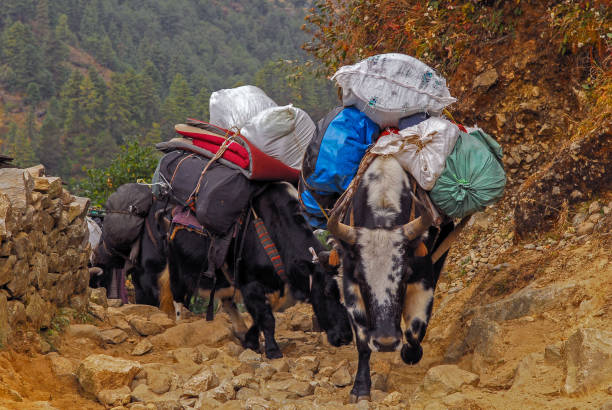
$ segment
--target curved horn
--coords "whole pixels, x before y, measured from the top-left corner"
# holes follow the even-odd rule
[[[89,270],[90,275],[93,276],[99,276],[103,274],[103,270],[99,267],[90,267]]]
[[[342,223],[338,221],[336,216],[332,215],[329,220],[327,226],[330,233],[337,238],[349,244],[354,245],[357,239],[357,232],[355,228],[349,226]]]
[[[423,234],[431,225],[433,221],[433,218],[426,206],[424,206],[413,194],[413,199],[417,204],[422,212],[420,216],[412,221],[402,226],[402,230],[405,237],[409,240],[413,240],[417,238]]]

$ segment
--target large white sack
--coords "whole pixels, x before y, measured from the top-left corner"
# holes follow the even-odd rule
[[[296,169],[300,169],[304,153],[310,142],[316,127],[312,120],[306,112],[289,104],[288,106],[268,108],[251,119],[241,130],[241,134],[265,153]]]
[[[403,54],[393,53],[372,56],[354,65],[341,67],[332,77],[343,90],[343,106],[353,105],[365,114],[382,128],[393,126],[397,127],[400,118],[420,112],[425,112],[435,115],[439,115],[445,107],[456,101],[450,94],[444,78],[436,74],[435,70],[417,59]]]
[[[370,152],[381,155],[392,155],[399,161],[403,168],[411,174],[422,188],[429,191],[433,188],[438,178],[444,169],[447,156],[451,153],[459,135],[459,130],[457,126],[447,120],[437,117],[431,117],[414,126],[403,129],[397,133],[381,136]]]
[[[236,88],[219,90],[212,93],[209,102],[210,123],[226,129],[240,129],[252,118],[267,108],[276,107],[277,105],[273,100],[266,95],[264,91],[255,86],[248,85],[237,87]]]

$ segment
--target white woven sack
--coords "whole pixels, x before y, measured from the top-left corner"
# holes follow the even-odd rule
[[[433,188],[438,178],[444,169],[447,156],[451,153],[459,135],[459,128],[452,123],[439,117],[432,117],[416,125],[404,129],[397,133],[381,136],[370,152],[381,155],[393,155],[407,172],[411,174],[422,188],[429,191]]]
[[[332,77],[343,90],[343,106],[354,106],[383,128],[393,126],[397,126],[400,118],[420,112],[425,112],[435,115],[439,115],[445,107],[457,100],[450,95],[445,79],[437,74],[432,68],[415,58],[400,53],[391,53],[373,56],[353,65],[341,67]]]
[[[250,85],[247,85],[235,88],[218,90],[212,93],[209,102],[210,123],[226,129],[241,128],[252,118],[267,108],[276,107],[277,105],[273,100],[266,95],[264,91],[255,86]]]
[[[316,126],[306,112],[289,104],[288,106],[270,108],[263,111],[249,121],[240,131],[243,136],[265,153],[296,169],[300,169],[304,153],[314,133]]]

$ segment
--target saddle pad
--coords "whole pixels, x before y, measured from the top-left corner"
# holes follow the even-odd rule
[[[177,212],[173,214],[172,223],[184,226],[191,229],[201,232],[205,232],[204,225],[200,224],[195,215],[191,212],[189,208],[180,209],[182,207],[176,207]]]
[[[188,120],[190,125],[182,124],[178,124],[175,128],[178,133],[187,137],[194,139],[194,144],[199,149],[210,152],[214,155],[225,140],[227,136],[234,136],[236,141],[230,144],[227,150],[221,158],[233,163],[238,163],[229,160],[228,152],[230,152],[244,158],[244,152],[247,152],[248,163],[245,168],[240,167],[246,171],[244,174],[251,180],[264,181],[285,181],[293,183],[297,183],[299,177],[300,171],[285,164],[281,161],[266,154],[259,149],[246,138],[241,135],[214,125],[191,119]],[[212,144],[215,146],[203,146],[207,144]]]

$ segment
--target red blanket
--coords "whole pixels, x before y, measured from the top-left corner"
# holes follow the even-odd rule
[[[255,180],[286,181],[296,183],[299,176],[299,169],[295,169],[264,153],[248,141],[244,136],[198,120],[189,119],[187,124],[179,124],[175,126],[176,132],[193,140],[194,145],[203,149],[214,155],[230,135],[236,140],[231,142],[221,158],[234,164],[246,171],[245,175],[250,179]]]

